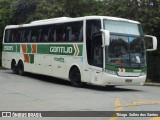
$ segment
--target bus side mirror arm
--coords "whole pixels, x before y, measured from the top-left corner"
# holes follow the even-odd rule
[[[102,44],[103,48],[105,46],[109,46],[110,44],[110,32],[107,30],[105,30],[101,29],[100,31],[102,32],[103,38],[103,46]]]
[[[157,50],[157,38],[154,36],[149,35],[145,35],[146,38],[151,38],[153,47],[146,50],[149,51],[153,51]],[[146,40],[146,42],[147,42],[147,41]]]

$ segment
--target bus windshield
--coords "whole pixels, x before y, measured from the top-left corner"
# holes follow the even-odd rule
[[[110,31],[110,44],[107,48],[106,46],[106,64],[112,65],[117,67],[128,68],[141,68],[146,66],[146,54],[145,50],[144,37],[142,30],[139,24],[132,23],[119,21],[104,20],[104,27],[105,29]]]

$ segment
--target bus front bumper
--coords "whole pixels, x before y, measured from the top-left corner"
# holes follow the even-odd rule
[[[146,79],[146,75],[134,77],[129,77],[131,76],[124,77],[116,75],[109,74],[105,72],[104,72],[100,75],[102,76],[96,76],[92,78],[91,84],[93,84],[103,86],[131,86],[144,85]]]
[[[135,77],[122,77],[117,75],[107,74],[109,73],[104,73],[102,76],[102,84],[105,85],[125,85],[129,86],[140,85],[144,85],[146,79],[146,75]]]

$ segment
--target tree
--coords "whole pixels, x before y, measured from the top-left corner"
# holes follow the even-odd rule
[[[39,0],[38,4],[37,4],[35,12],[29,17],[27,21],[32,21],[38,19],[44,19],[58,17],[65,17],[63,16],[70,17],[78,17],[88,15],[93,15],[93,13],[99,9],[96,8],[97,2],[98,1],[92,0]]]
[[[38,3],[38,0],[17,0],[13,1],[11,6],[12,14],[11,12],[12,18],[12,23],[14,24],[18,24],[25,23],[29,16],[34,12],[36,8],[36,4]]]
[[[14,0],[0,0],[0,27],[1,25],[0,30],[0,53],[1,51],[1,44],[2,42],[4,29],[6,25],[10,23],[11,17],[10,13],[11,15],[11,9],[10,8],[11,2]]]

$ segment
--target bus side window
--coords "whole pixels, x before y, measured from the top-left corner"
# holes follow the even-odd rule
[[[54,30],[53,40],[56,41],[56,30]]]
[[[22,42],[23,30],[21,28],[19,31],[19,42]]]
[[[77,22],[71,22],[67,24],[67,41],[82,41],[83,39],[83,21],[79,21]]]
[[[48,42],[50,38],[51,30],[50,26],[42,26],[41,38],[41,42]]]
[[[56,39],[57,42],[62,41],[63,35],[63,33],[61,31],[57,30]]]
[[[10,36],[11,30],[5,30],[5,34],[4,41],[5,43],[9,43],[10,39]]]
[[[26,43],[27,42],[31,42],[31,38],[32,30],[28,30],[27,39]]]
[[[8,43],[7,37],[8,33],[9,30],[5,30],[4,42],[7,43]]]
[[[79,31],[78,31],[74,29],[73,28],[72,35],[72,41],[78,41],[79,33]]]
[[[14,33],[12,29],[10,41],[12,44],[14,41]]]
[[[27,42],[27,36],[28,30],[27,28],[24,32],[23,42]]]
[[[12,41],[13,43],[16,42],[17,32],[15,30],[12,35],[14,35],[11,37],[13,37]]]
[[[25,30],[23,29],[21,29],[20,34],[20,42],[24,42]]]
[[[67,28],[67,41],[72,41],[72,29],[69,25]]]
[[[60,42],[65,41],[66,37],[66,33],[65,26],[64,24],[60,24],[56,26],[56,42]]]
[[[51,28],[48,29],[47,37],[46,41],[48,42],[49,41],[51,37],[50,36],[51,32]]]
[[[51,30],[51,33],[50,42],[55,42],[56,40],[56,30]]]
[[[20,42],[20,31],[19,30],[15,30],[14,38],[13,42]]]
[[[78,41],[83,41],[83,24],[82,24],[79,34]]]
[[[32,42],[39,42],[41,38],[40,39],[41,35],[42,29],[41,31],[40,27],[33,27],[32,30],[31,38]]]
[[[38,38],[37,42],[40,42],[41,40],[42,33],[42,29],[40,27],[38,30]]]

